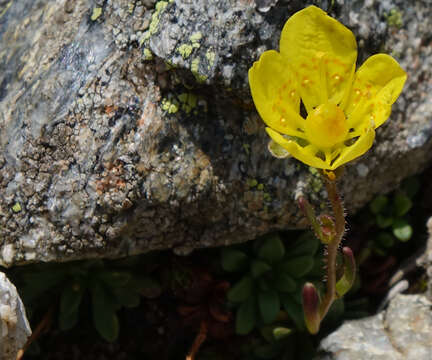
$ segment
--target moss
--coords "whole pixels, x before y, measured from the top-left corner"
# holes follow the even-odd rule
[[[188,58],[191,54],[193,50],[193,49],[192,45],[185,44],[181,44],[177,49],[178,53],[179,52],[183,58],[184,59]]]
[[[401,28],[403,24],[402,15],[401,11],[399,11],[399,10],[395,8],[391,10],[390,11],[386,16],[386,19],[389,26],[398,27],[396,28]]]
[[[257,190],[261,191],[264,190],[264,184],[258,184],[257,186]]]
[[[94,7],[93,10],[91,17],[92,22],[93,21],[96,21],[100,16],[102,13],[102,8],[100,7]]]
[[[12,207],[12,211],[16,213],[20,212],[22,210],[21,206],[17,201]]]

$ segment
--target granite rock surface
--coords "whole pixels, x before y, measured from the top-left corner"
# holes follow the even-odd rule
[[[317,205],[326,203],[323,185],[315,172],[293,159],[275,160],[266,150],[268,139],[251,100],[247,80],[247,70],[263,51],[277,47],[282,26],[289,16],[309,4],[317,4],[353,30],[359,43],[359,64],[372,53],[385,52],[394,56],[410,75],[404,92],[393,108],[391,120],[379,129],[374,149],[348,168],[341,184],[348,210],[355,211],[378,193],[394,189],[403,178],[421,171],[432,159],[432,50],[430,32],[432,21],[430,1],[375,0],[343,1],[223,0],[117,1],[11,0],[0,2],[0,239],[0,263],[5,266],[38,261],[59,261],[95,257],[117,257],[171,247],[177,254],[186,254],[196,248],[220,245],[249,240],[269,231],[304,226],[295,203],[295,195],[305,191]]]
[[[346,322],[337,330],[321,341],[320,349],[322,353],[315,360],[365,360],[371,359],[378,360],[430,360],[432,351],[432,314],[431,310],[432,304],[424,295],[398,295],[392,300],[386,310],[374,316],[359,320]]]
[[[15,287],[8,279],[4,273],[0,273],[0,358],[3,360],[15,360],[17,356],[18,351],[23,348],[28,338],[32,334],[26,315],[24,306]]]

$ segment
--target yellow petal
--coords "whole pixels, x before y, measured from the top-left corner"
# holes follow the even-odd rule
[[[328,97],[328,101],[337,104],[341,102],[351,82],[351,78],[357,57],[357,48],[355,38],[350,30],[334,19],[330,17],[322,10],[314,6],[310,6],[290,16],[282,31],[280,45],[281,54],[286,58],[292,68],[296,70],[296,75],[300,90],[300,94],[308,112],[327,100],[322,98]],[[325,76],[323,77],[323,67]]]
[[[304,120],[299,114],[299,107],[300,101],[298,92],[296,90],[296,84],[289,67],[279,52],[271,50],[263,53],[258,61],[254,63],[253,67],[249,69],[249,82],[253,99],[256,107],[263,121],[270,127],[284,134],[296,136],[301,136],[301,134],[297,129],[302,129],[304,125]]]
[[[405,72],[391,56],[384,54],[378,54],[370,57],[365,62],[357,71],[349,100],[345,111],[348,117],[348,123],[351,128],[355,128],[363,123],[368,123],[373,120],[376,128],[385,122],[389,116],[391,111],[391,105],[395,102],[402,90],[407,77]]]
[[[321,159],[315,156],[315,152],[308,151],[307,147],[304,148],[300,146],[294,141],[285,139],[282,135],[268,127],[267,126],[266,130],[272,140],[284,148],[295,158],[300,161],[308,165],[316,168],[329,169],[329,166]]]
[[[341,152],[339,157],[334,161],[330,168],[332,170],[333,170],[346,163],[353,160],[362,155],[368,150],[369,150],[373,143],[375,136],[375,132],[373,128],[374,127],[370,127],[363,132],[353,145],[345,147]]]

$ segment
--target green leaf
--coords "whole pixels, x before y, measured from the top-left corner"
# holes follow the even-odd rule
[[[129,272],[123,271],[107,270],[97,271],[96,275],[99,279],[103,281],[107,286],[111,288],[120,287],[126,286],[131,279],[133,275]]]
[[[376,197],[370,202],[369,207],[370,211],[374,214],[378,214],[382,212],[384,210],[388,203],[388,197],[383,195],[379,195]]]
[[[379,213],[376,217],[376,222],[378,227],[382,228],[386,228],[392,225],[393,221],[394,221],[392,217],[386,216],[384,216],[380,214]]]
[[[399,193],[394,196],[394,197],[393,201],[394,209],[396,216],[400,217],[404,215],[411,209],[413,204],[412,203],[411,199],[404,194],[403,193]]]
[[[247,301],[243,302],[237,311],[236,316],[236,333],[240,335],[245,335],[252,331],[255,326],[256,322],[256,311],[257,313],[256,305],[256,301],[254,297],[250,297]]]
[[[287,257],[292,258],[299,256],[308,255],[313,256],[317,251],[319,247],[320,243],[313,233],[309,231],[305,231],[293,244],[292,243],[287,251]]]
[[[251,273],[254,278],[258,277],[272,269],[270,265],[269,265],[265,262],[261,260],[253,260],[251,264]]]
[[[275,291],[270,291],[266,292],[262,292],[258,293],[258,303],[260,311],[261,316],[265,324],[269,324],[273,322],[276,318],[280,310],[280,302],[278,293]]]
[[[284,273],[280,273],[277,277],[275,281],[275,286],[279,291],[283,292],[287,292],[289,293],[295,291],[297,287],[296,283],[289,275]]]
[[[247,267],[248,263],[248,256],[241,251],[232,249],[222,249],[221,254],[221,261],[222,267],[225,271],[230,272],[237,272],[241,271]]]
[[[417,177],[411,177],[409,178],[404,180],[402,184],[402,188],[409,198],[413,198],[417,193],[420,188],[420,182]]]
[[[285,327],[282,327],[278,326],[280,327],[275,327],[273,330],[273,334],[274,338],[278,341],[283,339],[287,337],[292,334],[293,330],[289,328]]]
[[[92,300],[92,313],[94,326],[100,335],[107,341],[112,342],[117,339],[119,331],[119,322],[115,310],[115,306],[113,303],[112,295],[104,289],[101,283],[97,282],[94,282],[91,288]]]
[[[253,281],[252,280],[249,276],[245,276],[232,287],[227,294],[227,297],[229,301],[234,302],[243,302],[249,298],[251,296],[252,292]]]
[[[59,325],[61,330],[66,330],[70,329],[75,326],[78,320],[79,307],[85,290],[83,286],[78,282],[71,282],[65,286],[62,292],[60,300]]]
[[[295,278],[299,278],[311,271],[314,265],[314,260],[312,256],[306,255],[307,256],[302,256],[290,259],[285,261],[278,265],[278,271],[282,273],[286,273]]]
[[[293,299],[290,295],[282,295],[281,298],[281,302],[282,300],[283,307],[290,317],[294,322],[297,328],[297,329],[301,331],[305,329],[305,325],[302,304],[297,301]]]
[[[386,248],[391,248],[394,244],[395,241],[394,236],[387,232],[381,232],[377,235],[376,240],[380,246],[382,246]]]
[[[393,233],[396,238],[401,241],[404,242],[408,241],[412,236],[413,232],[413,230],[409,223],[406,220],[402,219],[397,219],[393,224]]]
[[[263,241],[257,253],[258,257],[267,262],[271,264],[275,263],[279,261],[284,257],[285,253],[285,248],[278,234],[274,234],[266,237]]]
[[[272,290],[273,288],[273,283],[272,285],[273,280],[269,278],[263,277],[261,277],[257,279],[258,286],[260,291],[264,291],[263,292]]]
[[[44,293],[53,288],[68,277],[65,271],[59,270],[60,271],[55,271],[47,272],[43,271],[24,273],[22,276],[25,285],[23,286],[22,291],[22,295],[25,301],[30,302],[34,299],[36,299]]]

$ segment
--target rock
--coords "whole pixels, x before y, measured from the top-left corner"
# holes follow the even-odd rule
[[[432,217],[430,217],[427,223],[427,227],[429,235],[428,238],[426,248],[423,254],[419,259],[418,263],[425,268],[428,281],[426,294],[429,300],[432,301]]]
[[[9,281],[4,273],[0,273],[0,319],[1,323],[0,328],[0,358],[3,360],[15,360],[18,352],[23,347],[31,333],[30,326],[26,317],[25,309],[14,285]]]
[[[409,73],[409,80],[402,96],[394,107],[391,120],[379,130],[374,149],[348,168],[341,185],[348,210],[352,212],[362,206],[376,194],[394,189],[403,178],[421,171],[432,158],[432,112],[430,28],[432,24],[428,5],[421,1],[406,2],[401,0],[329,1],[239,1],[235,0],[157,1],[58,1],[39,0],[31,2],[5,2],[0,8],[0,234],[2,239],[0,263],[5,266],[41,261],[62,261],[94,257],[117,257],[172,247],[177,254],[186,254],[196,248],[220,245],[249,240],[269,231],[303,226],[295,201],[295,195],[304,190],[316,204],[326,203],[324,188],[316,173],[293,159],[281,160],[272,158],[266,149],[269,140],[251,101],[247,80],[247,70],[265,49],[277,48],[281,27],[291,14],[312,2],[324,8],[334,3],[331,14],[352,28],[358,39],[360,60],[377,51],[391,52]]]
[[[345,322],[340,328],[322,340],[320,346],[321,354],[315,359],[324,360],[366,360],[370,359],[379,360],[429,360],[432,352],[432,316],[431,309],[432,303],[423,295],[397,295],[390,303],[388,309],[374,316],[359,320]]]

